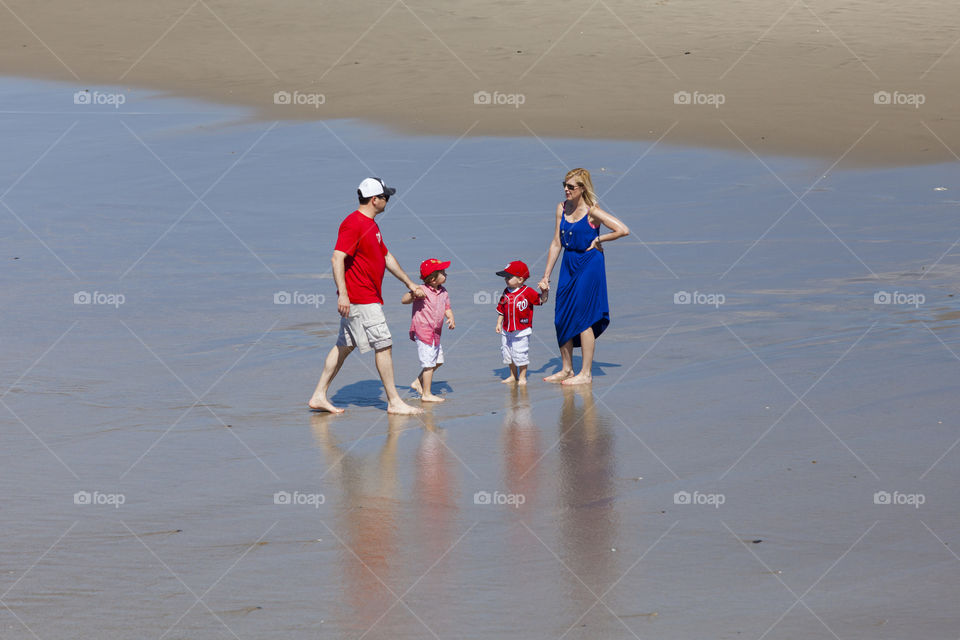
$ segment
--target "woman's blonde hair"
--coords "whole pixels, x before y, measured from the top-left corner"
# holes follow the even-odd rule
[[[597,197],[592,182],[590,173],[587,169],[581,168],[575,168],[568,172],[565,177],[564,182],[571,182],[582,188],[582,192],[581,196],[586,204],[591,207],[597,204]]]

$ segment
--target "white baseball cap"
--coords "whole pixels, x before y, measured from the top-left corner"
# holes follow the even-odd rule
[[[396,188],[387,187],[380,177],[368,177],[361,182],[358,188],[358,192],[361,197],[367,198],[380,195],[393,196],[396,192]]]

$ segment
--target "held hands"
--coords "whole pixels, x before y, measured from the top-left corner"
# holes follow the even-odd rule
[[[426,296],[421,287],[418,285],[414,287],[410,287],[410,291],[415,298],[425,298]]]
[[[545,277],[541,279],[541,280],[538,284],[539,289],[543,291],[545,291],[549,290],[549,278]]]

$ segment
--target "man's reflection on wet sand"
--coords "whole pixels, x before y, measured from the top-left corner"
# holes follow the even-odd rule
[[[340,445],[329,426],[336,416],[315,413],[311,418],[312,433],[329,469],[326,476],[340,480],[340,504],[332,505],[337,516],[332,528],[347,548],[340,547],[343,592],[347,611],[342,622],[343,628],[367,631],[396,601],[391,591],[403,593],[395,566],[398,547],[398,511],[401,500],[398,494],[396,467],[397,440],[408,419],[401,416],[389,416],[389,426],[381,448],[376,455],[348,452],[349,447]]]
[[[455,542],[461,532],[455,530],[459,509],[457,503],[458,485],[452,455],[443,442],[444,432],[435,426],[430,408],[421,417],[389,416],[388,430],[377,454],[362,454],[338,443],[329,425],[333,417],[319,413],[312,418],[313,434],[329,468],[327,477],[340,482],[340,500],[333,510],[334,520],[330,525],[345,545],[340,547],[342,591],[344,595],[342,628],[365,634],[366,638],[388,637],[401,631],[428,634],[428,629],[396,601],[399,595],[426,620],[425,608],[416,603],[421,600],[444,601],[454,592],[448,561],[439,559]],[[418,429],[420,437],[414,460],[413,496],[405,495],[397,479],[397,451],[400,434],[410,431],[406,437],[415,437]],[[412,510],[404,506],[412,497]]]
[[[447,433],[435,426],[431,407],[427,407],[422,417],[423,428],[416,454],[415,463],[413,547],[417,556],[411,564],[412,575],[408,576],[408,585],[424,575],[410,596],[434,603],[447,602],[456,591],[456,574],[451,569],[451,560],[448,556],[437,562],[451,547],[462,532],[456,529],[459,516],[457,463],[444,441]],[[428,634],[427,630],[422,628],[423,634]]]
[[[613,550],[617,535],[618,514],[615,507],[615,459],[613,455],[614,438],[607,416],[598,415],[590,386],[563,387],[563,404],[558,425],[560,471],[559,480],[559,495],[562,508],[559,525],[562,550],[560,554],[575,576],[565,573],[570,582],[570,593],[576,595],[575,610],[585,612],[596,600],[579,580],[583,582],[599,596],[619,578],[617,556]],[[593,613],[609,613],[602,607],[596,607]]]

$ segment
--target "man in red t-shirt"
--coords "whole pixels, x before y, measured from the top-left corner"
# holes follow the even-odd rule
[[[333,405],[327,398],[328,388],[349,353],[356,347],[363,353],[373,349],[377,368],[387,396],[389,414],[415,414],[423,411],[403,402],[395,388],[392,358],[392,338],[383,313],[381,287],[385,269],[401,280],[415,297],[422,298],[426,294],[407,276],[385,245],[374,217],[384,212],[389,197],[396,193],[396,189],[387,187],[380,178],[371,177],[362,181],[358,189],[359,207],[341,223],[332,259],[332,267],[338,295],[337,305],[341,323],[337,342],[326,358],[323,371],[315,391],[308,404],[311,409],[339,413],[345,411]]]

